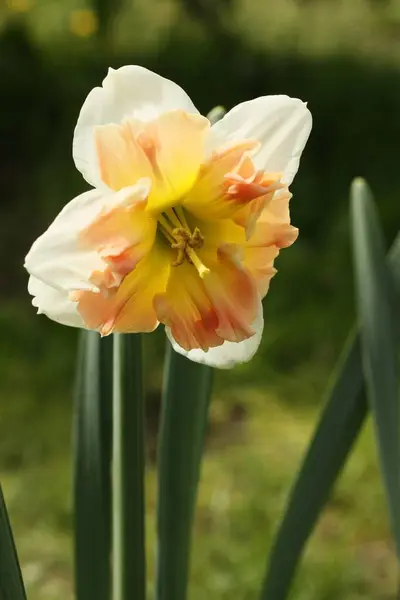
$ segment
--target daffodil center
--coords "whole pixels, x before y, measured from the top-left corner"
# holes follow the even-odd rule
[[[190,254],[193,254],[192,250],[201,248],[204,242],[204,239],[200,231],[197,227],[194,229],[193,233],[181,227],[177,228],[174,228],[172,232],[173,237],[178,241],[171,243],[171,247],[177,250],[177,258],[172,262],[172,266],[178,266],[184,262],[185,258],[192,262]]]
[[[202,277],[208,270],[198,257],[196,250],[199,250],[204,245],[204,238],[197,226],[192,231],[181,207],[176,208],[167,210],[159,215],[158,220],[158,225],[160,231],[170,244],[171,248],[176,250],[176,256],[172,263],[174,267],[181,265],[186,260],[195,266]]]

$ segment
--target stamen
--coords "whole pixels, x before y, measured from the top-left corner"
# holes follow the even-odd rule
[[[203,246],[204,242],[204,238],[200,231],[198,227],[195,227],[194,231],[190,238],[188,242],[189,246],[194,249],[199,249]]]
[[[165,213],[171,222],[172,223],[178,228],[182,228],[183,224],[184,225],[179,219],[174,211],[174,209],[167,209],[165,212]],[[190,228],[186,227],[187,230],[190,230],[188,229]]]
[[[161,231],[170,243],[172,249],[177,250],[177,255],[175,259],[172,263],[172,266],[179,266],[186,260],[195,266],[202,278],[209,270],[202,262],[195,251],[201,248],[204,243],[204,238],[197,226],[192,233],[191,232],[183,210],[180,206],[175,209],[169,209],[159,215],[158,219]]]
[[[158,218],[158,220],[161,226],[163,234],[167,237],[171,244],[175,242],[175,239],[173,233],[173,229],[171,225],[164,215],[160,214]]]
[[[174,209],[182,224],[187,230],[190,230],[189,226],[186,219],[184,212],[181,206],[178,206]]]
[[[173,229],[173,233],[174,239],[178,240],[171,244],[171,248],[179,250],[176,259],[173,261],[172,266],[177,266],[181,265],[184,261],[187,247],[190,237],[190,233],[181,227]]]

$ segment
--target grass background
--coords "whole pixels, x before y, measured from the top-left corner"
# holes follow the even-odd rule
[[[261,350],[251,363],[228,373],[218,373],[212,405],[194,539],[190,600],[256,599],[268,553],[292,481],[317,419],[329,376],[354,316],[352,273],[348,231],[348,184],[354,175],[366,176],[375,192],[388,241],[398,229],[400,181],[398,175],[400,120],[400,0],[286,0],[263,2],[252,0],[197,2],[193,0],[137,0],[133,2],[25,0],[9,0],[0,6],[0,79],[2,83],[0,133],[0,473],[14,529],[30,600],[69,600],[73,597],[71,555],[71,428],[76,332],[35,316],[26,289],[26,276],[21,266],[26,251],[66,201],[86,188],[71,163],[71,136],[79,108],[88,91],[103,78],[106,64],[142,63],[183,84],[203,112],[220,102],[228,106],[264,93],[288,93],[308,100],[314,116],[314,130],[293,189],[292,218],[302,233],[295,246],[281,255],[278,275],[265,302],[266,329]],[[396,587],[396,569],[371,427],[368,423],[308,547],[293,593],[293,600],[393,600]],[[154,566],[155,451],[164,340],[162,331],[146,338],[148,401],[148,442],[147,507],[149,574],[151,583]]]

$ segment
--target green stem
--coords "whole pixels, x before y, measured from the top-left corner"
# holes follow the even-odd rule
[[[83,331],[81,335],[77,368],[77,378],[75,394],[74,439],[74,530],[75,588],[77,600],[110,600],[110,559],[111,549],[110,528],[111,522],[110,503],[111,487],[110,474],[111,452],[111,373],[112,338],[101,339],[96,332]]]
[[[158,455],[159,494],[157,516],[158,538],[156,589],[156,600],[185,600],[187,592],[192,525],[194,514],[209,403],[211,394],[213,372],[211,368],[190,361],[175,352],[168,343],[162,405],[160,440]]]
[[[114,334],[113,377],[113,600],[145,600],[146,588],[145,536],[144,515],[145,505],[144,498],[144,477],[145,461],[144,438],[144,402],[141,339],[140,335],[130,335]]]

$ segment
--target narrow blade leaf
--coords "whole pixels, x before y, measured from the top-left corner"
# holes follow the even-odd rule
[[[368,410],[363,374],[359,333],[353,333],[350,337],[337,367],[324,410],[316,429],[291,492],[286,510],[275,539],[260,596],[261,600],[285,600],[288,596],[292,582],[305,545],[331,492],[337,478],[357,438]],[[388,262],[398,298],[400,295],[400,235],[398,235],[391,249]],[[397,338],[400,339],[400,332],[397,328]]]
[[[338,374],[329,393],[326,405],[291,493],[286,511],[281,523],[270,557],[266,576],[260,596],[262,600],[284,600],[288,595],[295,572],[305,544],[315,525],[322,509],[328,499],[334,484],[359,433],[367,412],[367,405],[363,385],[360,344],[358,336],[353,334],[350,339],[341,359],[337,370]]]
[[[351,197],[354,258],[362,345],[362,355],[368,395],[374,420],[382,472],[386,490],[390,516],[398,554],[400,556],[400,422],[398,391],[397,346],[395,337],[394,298],[393,281],[389,274],[384,258],[384,242],[376,210],[367,183],[360,179],[353,182]]]
[[[146,600],[145,527],[144,520],[145,503],[144,488],[145,456],[144,441],[144,401],[141,336],[137,334],[114,334],[113,383],[113,600]]]
[[[16,550],[9,519],[1,486],[0,487],[0,600],[26,600],[26,596]]]
[[[111,515],[110,501],[111,495],[111,400],[112,386],[111,373],[112,337],[101,339],[96,332],[83,331],[81,335],[77,371],[75,412],[74,451],[75,544],[75,580],[77,600],[110,600]]]
[[[159,489],[157,522],[158,530],[156,591],[156,600],[185,600],[187,592],[192,525],[194,514],[209,403],[211,395],[213,371],[210,367],[194,363],[175,352],[168,343],[163,392],[161,426],[158,454],[158,471]]]

